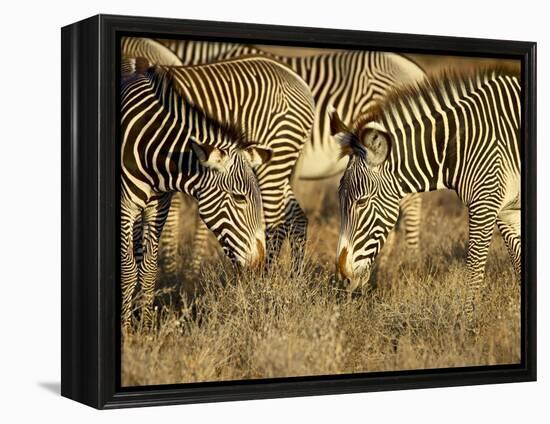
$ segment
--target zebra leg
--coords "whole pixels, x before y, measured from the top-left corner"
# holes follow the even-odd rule
[[[285,215],[287,202],[286,191],[291,191],[289,181],[283,181],[280,186],[274,188],[267,185],[265,187],[262,180],[259,176],[260,187],[262,194],[262,199],[266,230],[265,234],[266,242],[266,264],[265,269],[269,270],[274,261],[278,256],[284,241],[287,236],[288,227],[285,220]]]
[[[400,202],[400,213],[399,224],[404,225],[409,257],[417,257],[419,249],[419,239],[421,215],[421,197],[417,192],[404,197]],[[397,236],[397,228],[390,231],[386,240],[378,263],[382,267],[386,266],[394,248]]]
[[[201,266],[206,255],[208,244],[208,240],[209,230],[200,217],[197,212],[195,221],[196,221],[195,229],[192,246],[192,257],[191,272],[194,277],[199,276],[201,271]]]
[[[172,197],[171,205],[169,211],[163,230],[163,236],[161,239],[160,252],[161,252],[163,272],[168,275],[172,276],[176,276],[179,271],[178,253],[179,251],[180,233],[179,216],[182,205],[182,193],[175,193]]]
[[[475,330],[474,319],[474,312],[476,301],[478,301],[481,286],[484,277],[486,261],[493,232],[497,216],[497,212],[489,206],[480,202],[469,206],[469,234],[467,263],[468,269],[468,284],[465,311],[469,326]]]
[[[143,226],[141,213],[139,213],[134,222],[133,227],[133,247],[135,260],[138,267],[142,260],[143,256],[143,246],[142,242],[143,234]]]
[[[299,274],[302,270],[307,232],[308,219],[300,206],[293,193],[287,205],[285,212],[285,221],[288,227],[287,232],[289,238],[291,250],[292,272],[295,274]]]
[[[401,215],[405,229],[407,243],[410,254],[417,255],[419,250],[419,240],[421,216],[422,197],[417,192],[404,197],[401,201],[400,205],[401,211]]]
[[[138,279],[138,266],[135,255],[137,249],[134,246],[135,234],[134,230],[136,221],[140,218],[141,211],[137,208],[122,204],[121,209],[121,287],[122,299],[121,316],[122,326],[126,329],[129,327],[132,313],[132,301],[135,289]]]
[[[142,299],[142,321],[145,328],[151,328],[152,322],[152,313],[155,287],[158,276],[158,252],[160,236],[168,213],[170,208],[171,193],[167,193],[156,200],[150,202],[143,211],[144,233],[143,238],[144,254],[140,269],[140,280]]]
[[[274,261],[277,257],[281,249],[283,242],[286,237],[287,233],[287,228],[285,223],[275,225],[267,225],[266,232],[266,248],[267,254],[266,269],[270,269]]]
[[[507,247],[512,263],[517,274],[520,275],[521,271],[521,233],[520,229],[521,223],[521,211],[518,209],[510,209],[508,210],[501,211],[497,219],[497,225],[501,233]]]
[[[394,248],[397,236],[397,229],[392,229],[388,234],[382,250],[380,256],[378,263],[380,267],[385,267],[389,260],[390,255]]]

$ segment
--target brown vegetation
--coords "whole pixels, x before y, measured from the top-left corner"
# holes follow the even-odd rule
[[[287,250],[269,274],[261,277],[248,274],[234,275],[216,255],[208,255],[200,280],[164,276],[155,317],[157,329],[149,332],[137,326],[124,335],[122,351],[122,385],[144,385],[399,370],[516,363],[520,361],[520,288],[511,266],[501,236],[496,230],[487,265],[487,275],[478,309],[479,334],[473,336],[468,331],[462,309],[465,296],[465,262],[467,235],[466,210],[451,191],[425,194],[421,239],[421,256],[412,258],[408,253],[403,234],[399,236],[394,249],[374,275],[376,286],[350,297],[333,281],[334,261],[339,222],[334,185],[332,181],[324,183],[325,195],[319,197],[319,183],[303,183],[299,194],[310,218],[305,272],[299,277],[291,277]],[[187,211],[182,220],[186,236],[179,257],[185,268],[190,262],[190,242],[194,220],[194,211]]]

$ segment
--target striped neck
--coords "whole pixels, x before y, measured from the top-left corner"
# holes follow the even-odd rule
[[[147,71],[146,76],[149,80],[151,88],[155,94],[155,97],[168,113],[174,114],[176,118],[181,117],[185,115],[184,111],[189,105],[178,94],[174,87],[173,81],[168,68],[152,68]]]
[[[146,74],[129,81],[123,92],[131,93],[133,87],[143,86],[158,106],[150,108],[143,120],[155,123],[147,126],[147,134],[137,139],[129,139],[125,149],[129,152],[140,152],[138,159],[142,167],[155,174],[153,190],[158,192],[179,191],[194,196],[210,173],[201,167],[197,156],[191,152],[190,139],[229,152],[245,145],[245,138],[239,127],[231,124],[219,122],[182,97],[174,86],[168,70],[149,70]]]
[[[389,130],[392,141],[392,148],[389,159],[384,168],[395,176],[401,195],[445,189],[454,189],[454,182],[450,176],[447,158],[450,151],[454,149],[453,143],[457,128],[455,117],[451,108],[446,107],[438,109],[438,113],[415,117],[407,114],[406,109],[397,112],[385,114],[380,123]]]

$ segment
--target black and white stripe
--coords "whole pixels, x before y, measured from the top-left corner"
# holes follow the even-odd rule
[[[168,49],[180,59],[181,65],[186,66],[194,65],[209,64],[220,60],[240,57],[248,55],[262,55],[261,51],[250,45],[225,42],[209,42],[186,40],[159,39],[155,41]],[[159,64],[171,65],[172,64],[156,62]]]

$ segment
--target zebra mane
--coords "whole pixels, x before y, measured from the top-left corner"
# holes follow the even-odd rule
[[[415,101],[415,99],[423,98],[429,102],[430,97],[437,96],[443,91],[450,93],[457,91],[457,87],[463,84],[467,86],[478,81],[483,83],[498,76],[503,76],[519,78],[520,74],[519,68],[515,66],[498,65],[477,68],[473,67],[465,69],[446,69],[429,75],[422,81],[406,85],[394,87],[383,100],[379,102],[355,120],[351,125],[351,129],[355,132],[362,128],[369,122],[373,121],[377,122],[381,121],[385,113],[404,101]]]
[[[186,108],[191,109],[199,121],[203,120],[207,121],[209,126],[213,131],[225,136],[233,142],[236,148],[243,149],[256,143],[249,141],[246,132],[237,123],[226,121],[222,121],[209,114],[203,109],[191,101],[185,96],[178,89],[171,71],[169,67],[164,67],[153,66],[148,68],[144,75],[156,85],[157,84],[165,89],[173,91],[184,104]],[[156,91],[158,95],[158,90],[154,90]]]

